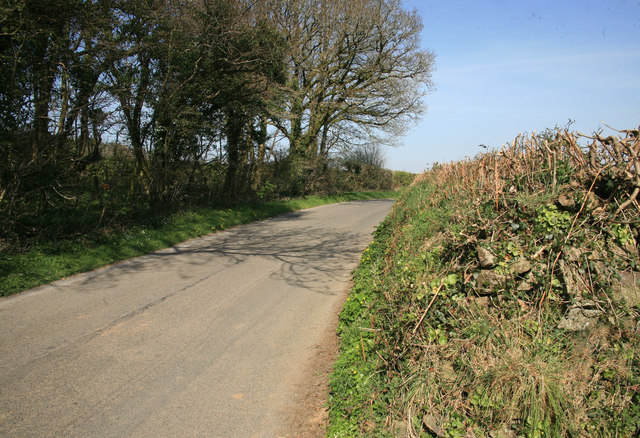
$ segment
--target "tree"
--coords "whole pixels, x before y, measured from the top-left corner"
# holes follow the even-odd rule
[[[357,144],[372,138],[388,142],[405,131],[412,121],[424,111],[423,97],[431,84],[431,75],[434,64],[434,54],[420,48],[420,33],[422,26],[417,13],[403,10],[399,0],[355,0],[348,2],[337,0],[288,0],[283,2],[273,0],[265,3],[272,18],[286,37],[290,48],[288,53],[289,73],[289,98],[286,109],[272,122],[288,141],[291,155],[311,159],[317,157],[326,158],[337,144]]]
[[[247,163],[249,147],[259,137],[255,128],[256,119],[266,110],[273,95],[271,86],[281,75],[282,42],[265,21],[257,20],[240,0],[225,0],[194,2],[186,0],[158,0],[154,2],[124,2],[120,7],[120,26],[115,45],[117,54],[110,70],[110,90],[118,100],[120,113],[133,149],[141,181],[155,209],[173,203],[179,194],[189,172],[208,151],[211,144],[208,139],[224,137],[227,165],[226,187],[233,198],[243,191],[247,174],[243,170]]]
[[[347,149],[344,153],[342,159],[343,162],[350,170],[355,167],[364,165],[376,168],[383,168],[385,163],[385,158],[380,144],[376,143],[370,143]]]
[[[228,197],[238,197],[251,189],[255,190],[261,173],[258,169],[264,165],[266,142],[268,138],[266,120],[269,115],[274,114],[283,103],[281,87],[285,80],[285,42],[270,23],[251,9],[244,9],[233,28],[237,33],[229,39],[226,52],[235,55],[223,57],[232,61],[221,70],[227,73],[225,80],[227,87],[222,93],[225,118],[225,129],[227,160],[227,172],[225,180],[225,191]]]
[[[10,212],[17,201],[27,202],[36,198],[51,205],[58,198],[74,198],[63,194],[65,180],[81,170],[85,163],[80,159],[90,151],[95,153],[100,142],[100,134],[98,126],[101,122],[100,112],[93,104],[101,71],[100,56],[96,47],[99,32],[109,8],[107,0],[82,1],[78,0],[2,0],[0,8],[0,67],[4,79],[0,84],[0,159],[3,163],[0,179],[0,201],[7,195],[6,211]],[[80,134],[76,136],[78,119]]]
[[[392,140],[424,109],[422,97],[429,88],[434,55],[419,48],[420,21],[416,14],[403,10],[399,0],[139,0],[0,0],[0,70],[5,80],[0,81],[0,200],[2,226],[58,211],[61,225],[85,203],[81,221],[92,213],[102,222],[106,180],[118,181],[123,198],[156,212],[180,204],[207,184],[198,182],[201,175],[211,175],[217,186],[207,188],[207,196],[248,197],[259,191],[263,175],[273,179],[266,192],[302,193],[331,180],[326,174],[336,175],[340,166],[332,166],[328,159],[338,151]],[[125,159],[118,163],[108,154],[101,156],[103,135]]]

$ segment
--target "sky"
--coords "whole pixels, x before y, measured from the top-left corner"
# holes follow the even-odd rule
[[[574,122],[569,129],[587,134],[602,130],[604,134],[616,134],[604,125],[617,129],[637,129],[640,125],[640,0],[402,0],[405,9],[416,9],[423,22],[422,47],[436,53],[436,69],[433,74],[434,86],[426,97],[427,112],[395,148],[386,148],[387,168],[415,172],[426,170],[433,164],[460,160],[483,151],[481,144],[498,149],[521,133],[540,132],[556,126],[565,127],[570,119]]]

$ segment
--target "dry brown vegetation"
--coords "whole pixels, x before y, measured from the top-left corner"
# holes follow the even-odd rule
[[[414,184],[430,178],[442,186],[449,186],[452,194],[467,192],[477,195],[493,196],[498,210],[501,203],[507,207],[506,197],[513,197],[519,190],[535,194],[556,193],[567,178],[574,188],[592,188],[595,184],[607,204],[615,203],[615,213],[606,215],[608,220],[634,222],[639,221],[637,196],[640,192],[640,142],[638,130],[623,130],[620,137],[588,136],[565,131],[548,131],[540,135],[520,136],[501,150],[483,154],[475,159],[437,166],[435,169],[416,178]],[[587,146],[579,146],[580,139],[591,140]],[[623,211],[631,206],[635,207],[633,213]],[[451,181],[460,181],[450,186]],[[514,186],[515,181],[520,187]]]
[[[616,137],[586,136],[558,129],[519,137],[499,151],[491,151],[461,162],[436,166],[417,178],[378,232],[377,241],[355,277],[359,309],[345,307],[342,330],[348,336],[350,327],[359,326],[362,357],[355,366],[371,370],[367,393],[340,400],[349,414],[342,414],[342,421],[358,414],[359,433],[370,436],[384,430],[396,436],[499,437],[588,436],[636,436],[640,431],[640,268],[637,255],[640,226],[640,140],[637,130],[620,131]]]

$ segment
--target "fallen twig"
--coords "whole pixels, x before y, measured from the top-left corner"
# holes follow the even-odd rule
[[[431,301],[423,313],[423,314],[411,333],[414,335],[422,323],[426,315],[433,304],[444,284],[443,280],[441,282],[433,297]]]

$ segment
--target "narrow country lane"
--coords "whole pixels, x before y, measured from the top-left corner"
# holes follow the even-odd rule
[[[351,274],[375,227],[387,215],[394,201],[384,200],[336,204],[305,210],[225,231],[20,294],[0,301],[0,437],[273,437],[283,423],[282,410],[293,397],[292,391],[302,374],[302,363],[310,357],[337,305],[341,302]]]

